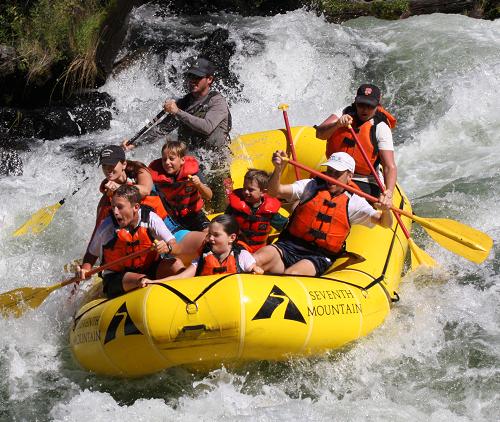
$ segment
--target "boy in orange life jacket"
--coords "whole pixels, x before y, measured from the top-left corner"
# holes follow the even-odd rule
[[[154,245],[154,249],[145,254],[118,264],[108,269],[103,272],[103,288],[105,295],[109,298],[118,296],[137,287],[145,287],[148,281],[146,277],[155,279],[179,272],[185,268],[183,263],[178,259],[170,257],[166,260],[160,259],[159,254],[166,253],[175,255],[179,253],[181,249],[173,236],[159,216],[152,211],[150,207],[140,206],[141,195],[137,187],[128,185],[122,185],[115,191],[111,200],[112,215],[103,220],[96,230],[85,254],[82,266],[78,267],[77,274],[81,279],[87,278],[86,274],[93,266],[100,255],[103,264],[114,261],[139,250],[149,249]]]
[[[168,212],[173,215],[176,221],[188,230],[201,231],[208,227],[209,221],[203,210],[205,200],[212,199],[212,190],[205,183],[199,168],[199,163],[195,157],[186,155],[187,149],[185,143],[179,141],[167,140],[162,149],[162,158],[155,160],[149,164],[150,173],[157,190],[164,200]]]
[[[316,138],[327,140],[326,156],[329,157],[332,153],[341,151],[349,153],[355,159],[356,171],[352,179],[363,191],[379,198],[379,202],[388,206],[392,206],[392,197],[397,177],[397,169],[394,158],[394,148],[391,130],[396,124],[396,119],[380,105],[381,93],[377,86],[370,84],[363,84],[358,88],[356,96],[352,105],[330,116],[316,128]],[[381,192],[348,127],[351,124],[370,161],[385,185],[385,191]],[[383,178],[379,170],[380,163],[383,169]]]
[[[379,204],[382,211],[377,211],[363,198],[354,194],[349,194],[336,184],[330,184],[319,178],[298,180],[292,184],[280,184],[280,176],[286,164],[283,159],[287,155],[282,151],[276,151],[273,155],[275,170],[271,176],[268,189],[270,194],[291,201],[300,200],[289,219],[289,223],[276,243],[261,248],[254,255],[257,263],[265,272],[318,276],[322,275],[332,265],[334,261],[344,251],[344,243],[349,233],[352,224],[360,224],[370,227],[376,224],[386,227],[392,226],[392,213],[386,205]],[[348,185],[355,170],[354,158],[344,152],[333,153],[323,165],[327,167],[326,174]]]
[[[239,228],[238,224],[232,215],[222,214],[217,216],[210,222],[206,239],[206,245],[199,259],[194,261],[183,272],[166,278],[161,281],[165,281],[186,278],[202,275],[216,275],[239,273],[249,273],[262,274],[263,272],[261,268],[257,266],[254,257],[237,242],[237,237],[239,232]]]
[[[269,176],[265,171],[256,169],[249,169],[244,177],[243,188],[237,189],[230,193],[228,198],[229,204],[226,209],[225,214],[233,215],[238,223],[244,241],[248,246],[248,250],[252,253],[266,245],[266,242],[272,227],[280,231],[284,228],[289,219],[278,213],[282,203],[276,198],[271,197],[267,193],[267,189]]]

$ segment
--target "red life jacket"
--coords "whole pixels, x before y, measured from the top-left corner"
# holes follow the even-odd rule
[[[379,104],[374,117],[366,122],[357,122],[355,108],[352,106],[346,108],[342,113],[351,115],[354,119],[353,127],[358,136],[358,138],[372,164],[375,168],[379,165],[378,142],[376,136],[376,127],[379,123],[384,122],[391,128],[396,127],[396,119]],[[366,163],[360,150],[357,146],[350,130],[346,127],[336,129],[327,141],[326,156],[329,157],[335,152],[346,152],[354,158],[355,162],[355,174],[366,175],[371,174],[371,170]]]
[[[163,220],[167,217],[168,213],[165,208],[162,202],[160,197],[157,195],[149,195],[144,197],[141,201],[141,205],[145,205],[149,207]],[[107,217],[112,214],[111,211],[111,200],[109,195],[105,194],[104,200],[99,210],[99,213],[96,219],[96,227]],[[103,187],[107,183],[107,179],[105,179],[101,182],[100,189],[103,194],[107,190]],[[128,180],[126,184],[132,185],[134,184],[132,180]]]
[[[238,261],[239,255],[241,251],[241,247],[238,245],[234,245],[228,256],[221,262],[219,260],[209,249],[205,249],[198,261],[196,276],[201,275],[228,274],[241,273],[242,271]]]
[[[263,201],[254,213],[252,208],[243,200],[243,189],[237,189],[228,195],[229,204],[234,211],[234,216],[238,223],[241,231],[245,237],[246,243],[250,248],[249,251],[252,253],[264,246],[271,230],[271,221],[274,215],[279,211],[281,204],[279,200],[264,193]]]
[[[124,228],[120,228],[114,217],[112,217],[115,230],[115,236],[105,245],[103,245],[103,263],[111,262],[134,252],[150,248],[155,241],[149,230],[149,220],[150,208],[141,206],[141,217],[139,225],[131,231]],[[151,265],[160,258],[158,254],[153,250],[148,253],[126,261],[124,261],[108,269],[112,271],[119,272],[131,271],[141,273],[146,273]]]
[[[286,230],[290,234],[300,240],[309,244],[313,244],[330,254],[337,254],[343,249],[345,240],[350,230],[350,224],[348,216],[348,205],[350,197],[345,192],[334,197],[325,189],[320,189],[312,198],[300,203],[295,209]]]
[[[188,183],[189,179],[188,176],[197,174],[199,171],[199,164],[196,158],[191,156],[185,156],[183,164],[176,178],[166,174],[162,166],[160,159],[155,160],[149,164],[149,169],[154,182],[157,188],[164,196],[168,204],[167,209],[171,210],[175,217],[184,217],[189,214],[195,213],[201,210],[204,206],[204,202],[196,187]]]

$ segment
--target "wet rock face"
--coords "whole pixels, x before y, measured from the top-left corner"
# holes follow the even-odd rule
[[[12,47],[4,45],[0,45],[0,80],[8,76],[12,75],[16,71],[17,63],[17,55],[16,50]]]
[[[50,140],[61,138],[67,136],[76,136],[100,129],[109,129],[112,116],[111,111],[113,100],[107,93],[94,92],[83,96],[76,97],[64,105],[29,110],[5,107],[0,109],[0,135],[12,138],[27,137],[39,138]]]
[[[0,176],[21,176],[23,173],[23,167],[22,162],[17,151],[7,151],[0,147]]]

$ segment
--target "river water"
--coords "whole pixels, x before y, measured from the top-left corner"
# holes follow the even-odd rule
[[[407,274],[400,287],[401,299],[382,326],[350,347],[315,359],[300,359],[282,363],[256,362],[236,372],[222,368],[209,374],[193,374],[177,368],[143,379],[126,381],[102,378],[81,370],[72,359],[68,346],[68,328],[76,305],[65,288],[53,293],[42,306],[18,319],[0,319],[0,421],[141,421],[290,420],[497,421],[500,417],[500,277],[498,199],[500,192],[500,21],[481,21],[453,15],[431,15],[390,22],[365,17],[336,26],[305,10],[265,18],[218,14],[202,18],[177,17],[154,6],[143,6],[132,13],[130,37],[123,53],[129,52],[138,36],[144,46],[134,62],[112,76],[102,89],[116,98],[114,118],[108,131],[48,142],[35,141],[31,152],[23,153],[24,176],[1,179],[0,291],[26,286],[47,286],[70,276],[62,270],[65,264],[82,255],[92,228],[100,173],[94,164],[83,164],[75,153],[90,143],[99,147],[131,135],[160,110],[162,100],[181,93],[175,71],[186,57],[196,54],[196,43],[189,41],[218,28],[227,29],[235,48],[228,67],[239,83],[222,86],[232,99],[233,135],[284,127],[277,104],[288,102],[291,125],[314,125],[351,101],[357,85],[370,80],[382,88],[384,105],[400,119],[395,135],[399,179],[420,216],[456,219],[488,233],[496,241],[492,253],[482,265],[475,265],[440,247],[417,228],[415,241],[442,265],[437,270]],[[55,203],[81,185],[81,191],[68,199],[44,233],[13,239],[10,234],[38,208]],[[160,141],[137,148],[132,157],[148,162],[159,156]],[[150,48],[163,42],[166,48]],[[183,42],[183,48],[168,47]],[[91,181],[81,184],[85,174]]]

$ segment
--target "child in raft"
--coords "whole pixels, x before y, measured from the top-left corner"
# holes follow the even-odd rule
[[[286,225],[289,220],[278,212],[282,204],[279,199],[272,197],[267,194],[267,188],[269,179],[269,175],[265,171],[251,168],[245,173],[243,187],[232,192],[228,195],[228,200],[229,204],[226,209],[225,214],[233,215],[240,227],[240,231],[249,251],[252,253],[266,245],[269,234],[272,228],[281,231]]]
[[[171,213],[177,222],[187,229],[201,231],[207,228],[209,221],[203,210],[204,201],[212,199],[212,190],[206,184],[199,168],[199,163],[195,157],[187,155],[187,148],[185,142],[168,140],[162,147],[162,157],[150,163],[149,168],[154,183],[159,194],[163,196],[167,210]]]
[[[178,274],[160,280],[165,281],[192,277],[202,275],[216,275],[239,273],[246,273],[263,274],[262,269],[256,265],[256,262],[252,255],[238,243],[237,239],[239,230],[238,224],[232,215],[222,214],[215,217],[209,224],[205,247],[204,247],[200,257],[194,261],[185,270]]]

